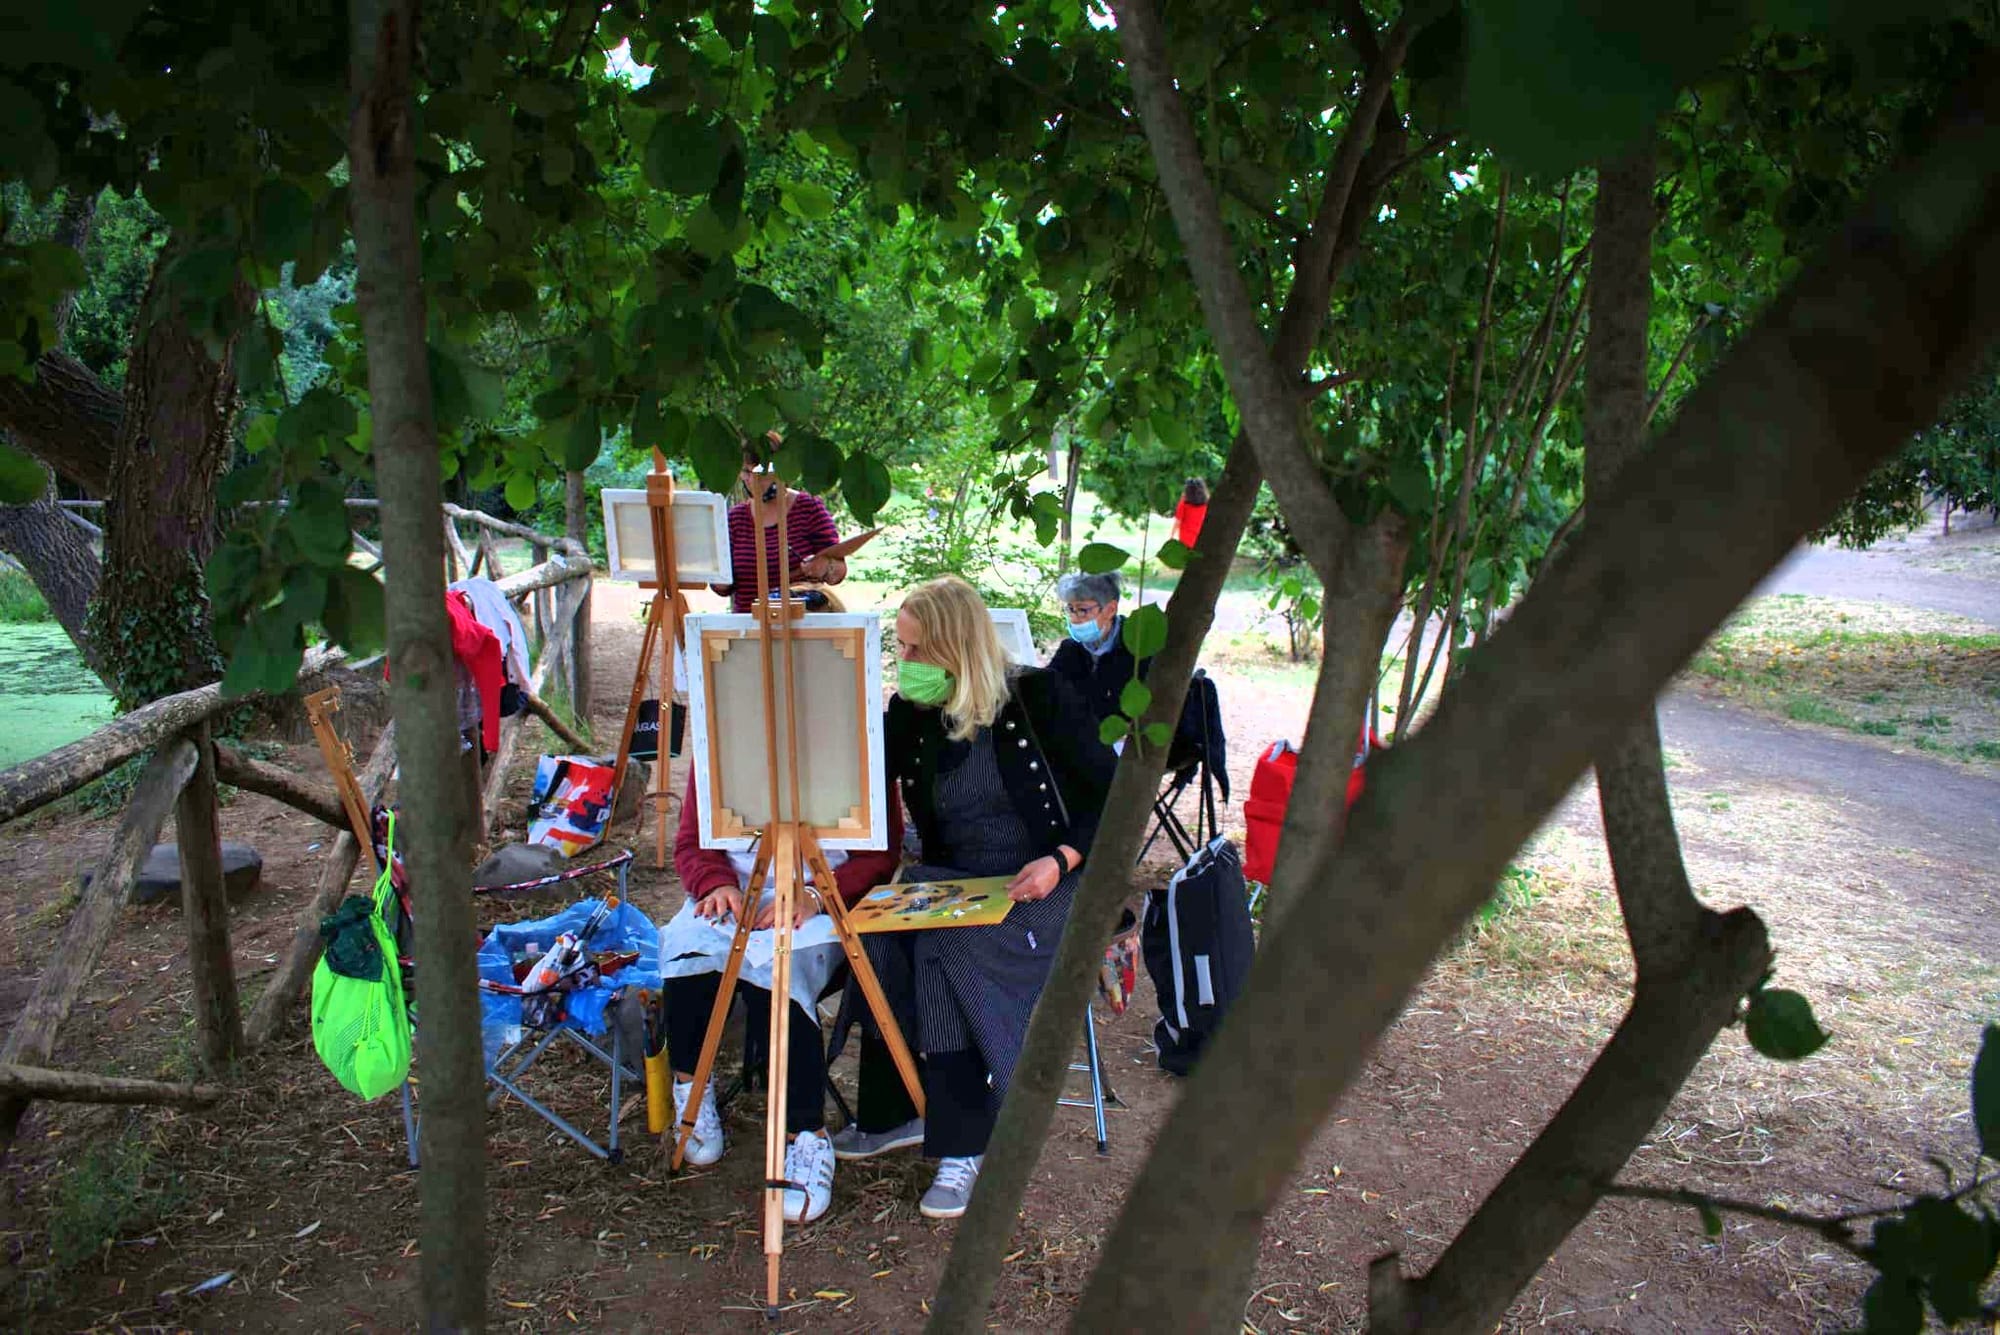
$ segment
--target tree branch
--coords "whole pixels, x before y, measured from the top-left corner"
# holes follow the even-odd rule
[[[0,428],[10,432],[16,443],[72,482],[100,496],[108,490],[123,414],[121,397],[109,389],[84,364],[68,354],[58,351],[44,354],[37,362],[35,376],[27,381],[0,375]]]
[[[1323,892],[1306,898],[1262,947],[1248,986],[1154,1143],[1073,1320],[1078,1329],[1168,1329],[1211,1307],[1314,1134],[1440,948],[1486,896],[1506,862],[1586,768],[1802,535],[1823,523],[1873,466],[1934,416],[2000,332],[2000,68],[1988,58],[1927,153],[1883,180],[1866,203],[1687,400],[1674,423],[1592,508],[1594,520],[1450,687],[1432,722],[1402,746],[1378,757],[1339,852],[1314,869]],[[1253,1125],[1259,1134],[1217,1141],[1215,1127]],[[1177,1264],[1163,1271],[1156,1260],[1170,1245]]]

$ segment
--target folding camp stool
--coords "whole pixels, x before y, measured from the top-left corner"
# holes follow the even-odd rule
[[[616,1164],[623,1157],[619,1142],[619,1115],[624,1081],[628,1078],[644,1088],[643,1070],[624,1059],[621,1025],[614,1016],[608,1025],[609,1051],[569,1020],[560,1021],[543,1031],[524,1031],[521,1039],[503,1048],[484,1069],[490,1087],[486,1104],[492,1109],[510,1095],[597,1158]],[[522,1084],[529,1072],[555,1042],[564,1036],[610,1068],[609,1127],[602,1145],[532,1095]],[[620,900],[626,897],[629,867],[635,855],[627,849],[605,860],[525,882],[474,890],[478,894],[536,890],[605,872],[616,874]],[[408,1162],[417,1167],[419,1118],[413,1106],[410,1081],[406,1080],[400,1090]],[[410,922],[410,905],[405,883],[396,885],[403,915],[398,931]],[[407,996],[413,997],[410,960],[402,959]]]
[[[595,1157],[614,1164],[622,1160],[619,1124],[624,1082],[629,1079],[643,1089],[643,1072],[625,1059],[620,1025],[614,1019],[609,1026],[609,1050],[569,1022],[561,1022],[543,1031],[525,1033],[520,1040],[502,1049],[484,1069],[489,1089],[487,1108],[497,1107],[506,1097],[513,1097]],[[523,1084],[531,1069],[558,1039],[566,1038],[609,1068],[611,1074],[608,1107],[609,1130],[602,1145],[530,1093]],[[408,1161],[413,1168],[419,1165],[418,1136],[420,1120],[413,1106],[410,1081],[406,1080],[400,1090]]]
[[[1098,1155],[1108,1155],[1108,1130],[1106,1116],[1106,1106],[1127,1107],[1110,1087],[1104,1073],[1095,1025],[1094,1005],[1086,1008],[1084,1031],[1085,1061],[1070,1063],[1068,1071],[1087,1074],[1090,1086],[1088,1098],[1058,1097],[1058,1106],[1091,1108],[1094,1115],[1096,1147]]]

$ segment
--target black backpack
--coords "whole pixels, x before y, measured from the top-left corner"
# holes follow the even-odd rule
[[[1230,841],[1218,835],[1177,871],[1168,886],[1148,891],[1140,945],[1162,1012],[1154,1030],[1160,1068],[1176,1075],[1188,1075],[1242,987],[1254,955],[1255,943],[1239,851]]]

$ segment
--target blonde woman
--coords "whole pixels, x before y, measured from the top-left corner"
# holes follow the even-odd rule
[[[835,1154],[856,1159],[915,1142],[920,1126],[925,1153],[942,1163],[920,1206],[927,1218],[955,1218],[964,1213],[1032,1012],[1048,975],[1110,780],[1115,758],[1098,740],[1097,722],[1065,683],[1044,669],[1010,665],[980,595],[962,580],[946,576],[910,592],[896,617],[898,689],[885,714],[885,751],[890,779],[921,839],[922,863],[905,871],[904,880],[950,880],[1007,874],[1013,907],[997,925],[871,935],[868,946],[922,1062],[928,1119],[919,1124],[879,1044],[864,1031],[861,1105],[856,1124],[834,1137]]]

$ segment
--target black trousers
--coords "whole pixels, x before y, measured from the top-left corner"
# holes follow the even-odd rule
[[[824,1040],[815,1017],[793,1001],[786,1106],[786,1129],[790,1134],[824,1130],[826,1074]],[[664,980],[670,1062],[675,1070],[691,1072],[696,1065],[721,981],[720,973],[706,973]],[[746,1026],[759,1033],[769,1032],[771,992],[739,979],[737,994],[744,1000]]]
[[[926,1104],[924,1153],[931,1157],[968,1157],[984,1154],[997,1118],[998,1102],[984,1059],[975,1048],[917,1055],[917,1064]],[[863,1132],[883,1132],[900,1126],[918,1115],[871,1014],[865,1005],[859,1007],[861,1035],[856,1122]],[[907,1043],[916,1052],[919,1032],[912,933],[881,933],[864,937],[872,964]]]
[[[924,1153],[930,1157],[969,1157],[984,1154],[997,1121],[998,1103],[983,1059],[975,1049],[950,1052],[923,1054],[917,1061],[926,1103]],[[859,1055],[859,1091],[855,1119],[864,1132],[880,1132],[893,1129],[918,1116],[886,1045],[868,1028],[864,1028]]]

